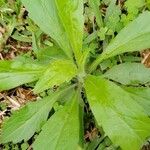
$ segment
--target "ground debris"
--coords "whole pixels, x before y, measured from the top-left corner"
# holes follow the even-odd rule
[[[29,88],[17,87],[19,88],[16,88],[12,90],[5,92],[1,92],[0,95],[0,123],[1,124],[5,116],[9,116],[8,117],[11,115],[11,111],[17,110],[21,107],[22,107],[27,103],[30,101],[35,101],[37,99],[37,95],[34,95],[31,89]]]

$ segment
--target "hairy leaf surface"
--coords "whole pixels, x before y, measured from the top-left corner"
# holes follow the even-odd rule
[[[51,47],[50,46],[45,48],[44,48],[40,50],[37,52],[38,60],[43,61],[51,62],[50,61],[50,60],[61,59],[67,59],[67,57],[63,51],[59,48],[55,46]]]
[[[33,102],[28,104],[24,107],[18,111],[13,114],[11,118],[5,121],[2,128],[1,142],[4,143],[11,142],[16,143],[22,141],[20,140],[24,140],[27,141],[34,133],[40,129],[47,119],[49,112],[51,109],[53,105],[59,96],[60,96],[61,92],[57,92],[59,93],[52,93],[50,96],[46,97],[43,99],[36,102]]]
[[[91,66],[89,71],[93,71],[100,62],[104,60],[119,54],[127,52],[139,51],[145,49],[150,48],[150,41],[149,43],[150,35],[150,25],[149,27],[150,21],[150,12],[148,11],[145,12],[140,15],[140,16],[130,23],[124,28],[120,31],[118,35],[113,39],[104,51],[94,62]]]
[[[145,5],[145,0],[128,0],[125,2],[125,6],[128,12],[128,14],[136,14],[134,15],[138,14],[138,12],[140,9],[141,8]],[[133,6],[133,4],[134,4],[134,5]]]
[[[76,67],[71,61],[67,60],[57,60],[53,62],[52,62],[49,67],[46,71],[45,73],[40,79],[37,83],[34,89],[34,92],[37,93],[41,92],[49,88],[51,88],[55,85],[59,86],[61,84],[65,82],[67,82],[71,80],[75,75],[76,77],[77,71]]]
[[[137,104],[138,102],[144,109],[146,113],[150,116],[150,88],[141,87],[137,88],[139,87],[125,87],[124,89],[131,94],[131,98],[132,96],[136,102],[137,100]]]
[[[72,48],[75,54],[77,60],[78,62],[80,58],[82,53],[81,54],[82,49],[83,31],[84,24],[83,9],[83,0],[55,0],[57,5],[58,13],[61,19],[61,21],[64,27],[71,45]]]
[[[106,11],[105,22],[105,23],[108,28],[113,30],[114,32],[119,30],[120,28],[120,22],[119,24],[121,12],[120,7],[119,5],[116,5],[116,0],[112,0],[109,5],[109,6]]]
[[[126,52],[129,52],[142,50],[150,47],[149,39],[150,37],[150,25],[149,27],[150,21],[150,12],[147,11],[142,14],[136,19],[133,21],[123,29],[120,32],[112,42],[111,42],[102,55],[101,58],[106,59],[113,56]]]
[[[44,32],[52,37],[59,45],[70,58],[72,54],[70,48],[69,41],[65,32],[65,30],[63,26],[60,21],[57,10],[55,2],[55,0],[22,0],[22,2],[25,6],[29,12],[29,15],[33,20]]]
[[[124,64],[117,65],[108,70],[104,75],[104,77],[105,77],[118,82],[125,85],[132,85],[143,84],[150,83],[150,69],[145,67],[143,64],[137,63],[122,63]]]
[[[124,150],[139,150],[144,142],[145,139],[149,136],[150,130],[150,120],[142,107],[131,97],[129,93],[125,91],[121,88],[113,83],[100,77],[91,76],[89,75],[86,79],[85,83],[85,87],[89,103],[93,113],[99,125],[102,126],[105,132],[110,138],[114,144],[119,145]]]
[[[9,90],[10,89],[26,83],[32,82],[38,80],[40,76],[41,76],[45,69],[45,66],[38,63],[33,62],[27,62],[15,60],[11,61],[0,61],[0,91],[7,90]]]
[[[76,150],[78,147],[79,142],[80,144],[80,137],[81,139],[80,132],[80,123],[82,117],[79,104],[79,97],[78,93],[73,92],[73,94],[72,98],[66,106],[65,106],[54,114],[43,127],[42,130],[40,134],[33,145],[33,149],[36,150],[41,150],[41,148],[45,150],[50,150],[48,149],[55,150],[63,150],[61,149],[70,150]]]
[[[99,28],[103,27],[103,22],[102,18],[101,14],[102,16],[100,9],[99,10],[100,2],[99,0],[89,0],[89,4],[93,11],[96,18],[96,21],[99,27]]]

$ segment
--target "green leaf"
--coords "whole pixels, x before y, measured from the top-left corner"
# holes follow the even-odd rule
[[[0,61],[0,91],[7,90],[11,89],[23,84],[31,82],[38,80],[40,76],[41,76],[45,69],[45,66],[36,62],[32,61],[28,62],[29,61],[22,61],[14,60],[10,61],[4,60],[6,61],[1,60],[3,61]]]
[[[147,11],[142,14],[136,19],[128,25],[122,30],[120,32],[116,37],[109,45],[104,52],[101,57],[104,59],[106,59],[113,56],[126,52],[139,51],[150,47],[150,42],[149,44],[148,40],[150,37],[150,26],[149,28],[150,20],[150,12]]]
[[[129,15],[131,13],[132,14],[136,14],[134,15],[138,14],[140,8],[144,6],[145,4],[145,0],[127,0],[125,3],[125,7],[127,10]],[[133,6],[133,4],[134,4],[134,5]]]
[[[138,102],[144,109],[146,113],[150,116],[150,88],[145,88],[139,87],[141,88],[135,87],[125,87],[124,90],[125,90],[130,93],[131,93],[131,97],[133,97],[136,102],[137,100],[137,104]]]
[[[84,25],[83,8],[83,0],[55,0],[58,11],[59,16],[64,27],[69,40],[74,53],[77,61],[78,63],[82,54],[82,49],[83,31]]]
[[[109,137],[115,145],[119,145],[123,150],[139,150],[147,137],[150,135],[150,119],[147,115],[144,110],[130,95],[130,94],[112,82],[111,82],[100,77],[97,77],[89,75],[86,79],[85,82],[85,87],[89,103],[96,120],[97,121],[99,126],[103,125],[102,126],[105,132]]]
[[[150,83],[150,69],[145,67],[143,64],[137,63],[122,63],[124,64],[117,65],[108,70],[104,75],[104,77],[108,78],[115,81],[125,85],[132,85],[143,84]]]
[[[98,25],[99,28],[103,27],[103,24],[102,15],[101,11],[99,7],[100,5],[100,1],[98,0],[89,0],[89,5],[91,6],[95,16],[96,16],[96,21]]]
[[[86,45],[90,43],[96,39],[97,37],[97,33],[98,35],[97,31],[94,31],[94,32],[90,34],[85,38],[83,43],[85,44],[83,45]]]
[[[50,46],[47,47],[42,49],[37,52],[37,54],[38,60],[42,61],[46,61],[49,62],[50,60],[66,58],[66,56],[64,52],[59,48],[55,46],[50,47]]]
[[[6,2],[4,0],[0,0],[0,7],[2,7]]]
[[[17,41],[31,43],[32,42],[32,38],[28,35],[24,35],[22,34],[17,31],[14,32],[16,33],[12,33],[14,34],[10,36]]]
[[[101,142],[105,140],[103,136],[102,137],[98,138],[100,137],[97,137],[88,143],[85,147],[86,147],[85,150],[93,150],[97,149],[97,146],[98,148],[100,144],[104,144]],[[102,150],[102,149],[101,148],[101,150]]]
[[[122,16],[121,23],[122,21],[124,25],[125,25],[134,20],[138,15],[141,10],[145,7],[146,7],[145,4],[146,4],[146,0],[127,0],[126,2],[125,0],[124,7],[127,11],[127,13],[126,14],[122,14]]]
[[[40,129],[47,119],[49,112],[51,109],[53,105],[58,98],[64,91],[59,91],[61,92],[53,93],[49,96],[41,100],[36,101],[38,102],[33,102],[28,104],[24,107],[18,111],[14,113],[10,119],[6,120],[3,125],[2,127],[1,142],[4,143],[11,142],[15,143],[19,142],[23,140],[27,141],[34,133]]]
[[[106,11],[105,22],[106,26],[110,29],[111,29],[115,32],[116,31],[118,31],[120,25],[119,20],[120,22],[120,17],[121,13],[120,6],[118,5],[116,5],[116,0],[112,0],[110,3],[110,4]]]
[[[31,18],[41,29],[42,30],[53,38],[59,45],[70,58],[72,55],[72,53],[70,49],[69,41],[65,32],[64,28],[61,23],[58,15],[58,11],[56,7],[55,1],[53,0],[22,0],[23,5],[24,4],[28,11]]]
[[[150,9],[150,0],[146,0],[146,5],[148,9],[149,11]]]
[[[36,85],[34,89],[34,92],[37,93],[41,92],[49,88],[51,88],[55,85],[59,86],[61,84],[65,82],[67,82],[71,80],[75,75],[76,77],[77,72],[77,68],[76,67],[71,61],[67,60],[57,60],[53,62],[52,62],[44,74],[39,80]]]
[[[90,68],[90,71],[93,71],[100,62],[104,60],[119,54],[127,52],[139,51],[148,48],[150,48],[150,44],[149,40],[150,36],[150,25],[149,27],[150,21],[150,12],[148,11],[146,11],[133,21],[120,31],[120,32],[111,42],[104,51],[93,63]]]
[[[43,127],[41,132],[33,145],[33,149],[36,150],[41,150],[41,148],[45,150],[50,150],[48,149],[55,150],[62,150],[62,148],[66,150],[75,150],[77,149],[79,144],[80,144],[80,140],[82,136],[80,134],[80,129],[82,117],[82,114],[79,102],[79,97],[78,93],[74,91],[72,95],[72,99],[70,100],[69,101],[67,105],[66,105],[61,109],[56,112],[48,121]]]

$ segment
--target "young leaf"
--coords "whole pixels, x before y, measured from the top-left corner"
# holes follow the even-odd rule
[[[148,40],[150,36],[150,26],[149,28],[150,20],[150,12],[147,11],[142,14],[136,19],[124,28],[116,37],[109,45],[104,52],[101,57],[104,59],[106,59],[113,56],[126,52],[139,51],[143,49],[149,48],[150,46]]]
[[[133,87],[125,87],[124,90],[125,90],[130,93],[131,93],[131,97],[133,97],[136,102],[137,100],[137,104],[138,102],[144,109],[146,113],[150,116],[150,88],[145,88],[139,87],[141,88]]]
[[[40,78],[36,85],[34,89],[34,92],[37,93],[41,92],[49,88],[51,88],[55,85],[59,85],[65,82],[67,82],[71,80],[75,75],[76,77],[77,71],[76,67],[71,61],[67,60],[57,60],[53,62],[52,62],[49,67],[46,71],[44,75]]]
[[[150,25],[149,27],[150,21],[150,12],[146,11],[133,21],[120,31],[120,32],[112,41],[107,47],[103,53],[94,61],[90,68],[90,71],[93,71],[100,62],[104,60],[119,54],[127,52],[139,51],[148,48],[150,48],[150,44],[149,40],[150,36]]]
[[[53,93],[49,96],[43,99],[36,102],[33,102],[28,104],[24,107],[18,111],[14,113],[10,119],[6,120],[3,125],[2,127],[1,142],[4,143],[11,142],[15,143],[19,142],[23,140],[27,141],[36,131],[40,129],[47,119],[49,112],[51,109],[53,105],[58,98],[64,91],[59,91],[61,92]]]
[[[137,15],[139,11],[139,9],[143,7],[145,4],[145,0],[127,0],[125,3],[125,7],[127,10],[129,15],[130,14]]]
[[[83,0],[55,0],[58,11],[59,16],[67,34],[69,40],[72,48],[74,52],[77,62],[79,63],[80,58],[82,53],[81,54],[82,49],[83,31],[84,24],[83,9]]]
[[[59,59],[67,59],[67,58],[64,52],[59,48],[55,46],[50,47],[50,46],[47,47],[42,49],[37,52],[37,54],[38,60],[42,61],[46,61],[49,62],[50,60]]]
[[[40,134],[33,145],[33,149],[36,150],[41,150],[41,148],[45,150],[50,150],[48,149],[55,150],[61,150],[62,148],[66,150],[75,150],[77,149],[80,142],[81,135],[80,134],[80,129],[82,117],[82,113],[80,108],[79,99],[79,93],[77,93],[74,91],[72,95],[72,98],[67,105],[66,105],[52,116],[45,125],[44,125]]]
[[[132,85],[143,84],[150,83],[150,69],[148,68],[144,68],[146,67],[142,64],[138,63],[122,63],[124,64],[117,65],[108,70],[104,75],[104,77],[105,77],[118,82],[125,85]]]
[[[72,53],[70,49],[69,41],[66,34],[63,26],[60,21],[57,11],[58,11],[56,7],[55,0],[22,0],[22,2],[25,6],[29,12],[29,15],[33,20],[41,29],[42,30],[47,34],[51,36],[59,45],[70,58],[72,55]]]
[[[93,11],[96,17],[96,21],[99,27],[99,28],[103,27],[103,24],[102,15],[101,11],[99,7],[100,5],[100,1],[98,0],[89,0],[89,3],[92,8]]]
[[[3,61],[0,61],[0,91],[7,90],[11,89],[20,85],[31,82],[38,80],[40,76],[41,76],[45,69],[45,66],[38,63],[32,62],[34,61],[28,62],[20,61],[16,60],[8,61],[7,60],[5,61],[1,60]]]
[[[85,87],[87,95],[88,100],[93,113],[99,125],[103,125],[102,126],[105,132],[109,137],[115,145],[119,145],[123,150],[139,150],[144,142],[145,139],[149,136],[150,130],[150,119],[144,111],[144,109],[131,97],[129,93],[125,91],[121,88],[112,82],[111,82],[100,77],[97,77],[89,75],[86,79],[85,82]]]
[[[119,30],[120,26],[119,28],[120,25],[119,20],[120,22],[120,17],[121,13],[120,6],[118,5],[116,5],[116,0],[112,0],[110,3],[110,4],[106,11],[105,23],[108,28],[113,30],[114,32]]]

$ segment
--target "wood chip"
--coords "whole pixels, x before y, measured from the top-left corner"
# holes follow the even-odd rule
[[[142,57],[142,64],[143,64],[148,68],[150,68],[150,49],[149,49],[147,50],[146,50],[141,53]]]

